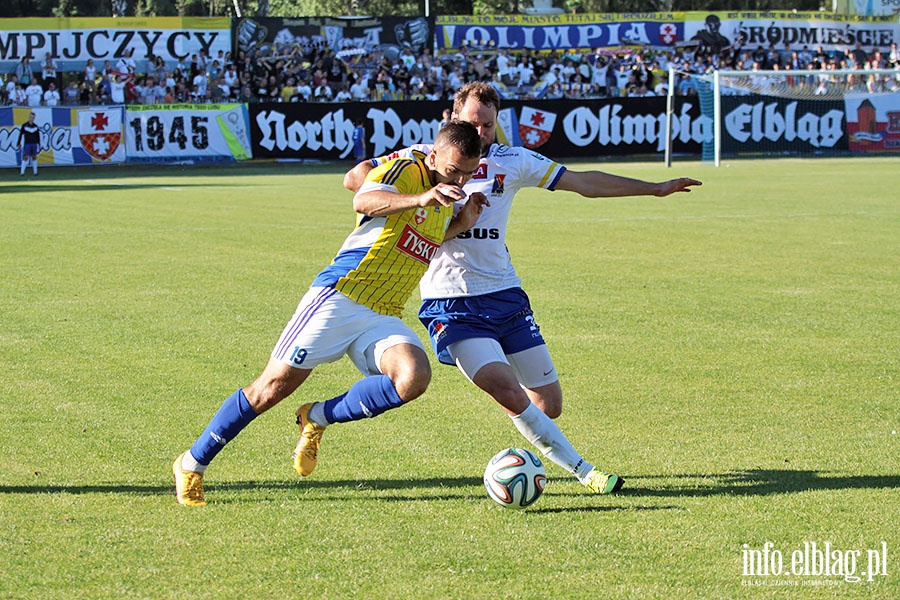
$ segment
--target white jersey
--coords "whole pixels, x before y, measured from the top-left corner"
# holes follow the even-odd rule
[[[486,207],[473,228],[442,244],[434,256],[427,271],[420,282],[420,292],[423,299],[431,299],[480,295],[522,286],[514,268],[506,244],[507,224],[515,194],[524,187],[540,187],[552,191],[565,170],[564,166],[523,147],[511,147],[494,143],[481,161],[472,179],[464,186],[465,193],[483,192],[492,205]],[[427,153],[431,151],[431,145],[416,145],[372,161],[379,163],[396,156],[411,156],[412,149]]]

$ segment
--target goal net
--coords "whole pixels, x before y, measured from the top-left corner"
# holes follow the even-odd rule
[[[671,73],[674,80],[690,79],[694,85],[680,86],[698,97],[702,115],[713,120],[713,137],[703,143],[703,159],[719,163],[722,157],[761,156],[814,156],[865,153],[900,153],[900,69],[873,70],[743,71],[717,71],[713,74]]]

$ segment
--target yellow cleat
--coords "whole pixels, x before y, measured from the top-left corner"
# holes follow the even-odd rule
[[[624,483],[624,478],[618,476],[613,474],[607,474],[593,468],[588,474],[583,483],[590,491],[600,494],[611,494],[619,490]]]
[[[299,407],[296,413],[297,417],[297,423],[301,430],[301,435],[293,455],[293,462],[294,468],[299,475],[304,476],[310,475],[316,467],[318,450],[325,427],[309,420],[308,415],[313,403],[308,403]]]
[[[186,471],[182,469],[182,460],[184,452],[175,459],[172,467],[175,480],[176,496],[178,503],[184,506],[205,506],[207,503],[204,497],[203,482],[203,474],[190,471]]]

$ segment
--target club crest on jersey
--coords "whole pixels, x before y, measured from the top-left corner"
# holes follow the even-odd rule
[[[505,179],[506,174],[495,174],[494,179],[491,191],[492,195],[500,195],[504,194],[505,189],[504,185]]]
[[[419,225],[423,224],[427,218],[427,210],[423,207],[421,207],[416,210],[414,220]]]
[[[478,166],[476,170],[473,174],[471,179],[478,180],[487,179],[488,175],[487,163],[481,162]]]
[[[430,264],[433,257],[439,248],[440,244],[426,238],[409,225],[406,225],[398,240],[396,247],[399,251],[426,265]]]

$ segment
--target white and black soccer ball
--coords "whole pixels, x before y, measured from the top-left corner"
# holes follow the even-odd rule
[[[525,508],[535,503],[540,497],[544,489],[546,478],[545,469],[540,459],[530,451],[519,448],[507,448],[498,453],[489,461],[484,474],[484,483],[489,497],[502,506],[517,509]]]

